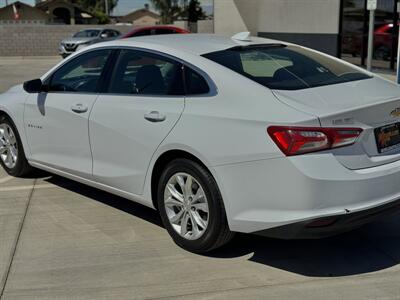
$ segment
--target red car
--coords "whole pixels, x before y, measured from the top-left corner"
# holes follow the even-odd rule
[[[381,26],[376,29],[374,33],[374,55],[376,59],[390,60],[392,52],[393,43],[393,39],[396,39],[395,45],[397,45],[397,38],[398,32],[393,30],[395,29],[393,23],[389,23]]]
[[[156,26],[152,26],[138,27],[129,32],[125,34],[121,37],[122,39],[127,38],[141,36],[151,35],[172,34],[185,34],[190,33],[190,32],[184,29],[178,27],[165,25],[154,25]]]
[[[374,33],[374,58],[380,60],[389,60],[392,54],[393,48],[392,50],[393,39],[395,39],[395,45],[397,45],[397,35],[398,37],[397,28],[395,31],[393,23],[387,23],[376,27]],[[353,57],[360,55],[361,50],[363,43],[363,38],[362,29],[358,28],[360,29],[356,32],[344,33],[343,44],[343,53],[349,53],[353,55]]]

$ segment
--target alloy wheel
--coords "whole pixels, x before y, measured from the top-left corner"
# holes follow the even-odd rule
[[[182,237],[186,239],[193,240],[199,239],[203,235],[207,228],[209,219],[209,209],[207,199],[203,188],[197,180],[192,176],[186,173],[177,173],[172,176],[167,183],[164,192],[164,202],[166,213],[170,223],[176,232]]]
[[[0,126],[0,158],[4,164],[7,168],[12,169],[16,166],[18,158],[18,148],[17,139],[15,134],[11,127],[7,123],[2,123]]]

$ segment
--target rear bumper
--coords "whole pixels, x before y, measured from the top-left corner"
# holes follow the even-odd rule
[[[343,166],[331,153],[316,153],[314,154],[292,157],[286,157],[228,165],[214,167],[214,173],[223,197],[229,225],[232,231],[251,233],[268,232],[270,236],[275,232],[274,236],[301,236],[304,232],[303,225],[322,218],[338,217],[332,228],[305,230],[315,237],[333,234],[348,230],[372,221],[376,217],[380,217],[380,211],[380,207],[390,207],[400,199],[400,161],[377,167],[360,170],[350,170]],[[288,235],[283,231],[295,231]]]
[[[353,213],[320,218],[294,223],[256,232],[254,234],[270,237],[284,239],[317,239],[337,235],[357,228],[381,218],[396,213],[400,211],[400,199],[393,202],[370,209]]]

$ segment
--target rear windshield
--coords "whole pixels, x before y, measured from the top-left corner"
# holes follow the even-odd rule
[[[251,79],[271,89],[284,90],[294,90],[341,83],[352,81],[367,79],[371,77],[346,64],[337,61],[331,58],[297,46],[273,45],[264,45],[260,46],[238,47],[226,50],[205,54],[203,56]]]
[[[81,37],[79,38],[88,37],[97,37],[99,35],[100,31],[101,30],[84,30],[79,32],[78,32],[73,36],[76,37]]]

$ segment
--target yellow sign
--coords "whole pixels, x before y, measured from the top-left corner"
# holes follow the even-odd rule
[[[381,148],[386,148],[390,141],[391,141],[392,137],[398,136],[399,135],[399,131],[397,130],[393,130],[395,131],[391,131],[384,133],[380,133],[378,137],[378,143],[380,144]]]
[[[396,117],[400,117],[400,108],[397,108],[393,110],[390,114],[391,116]]]

